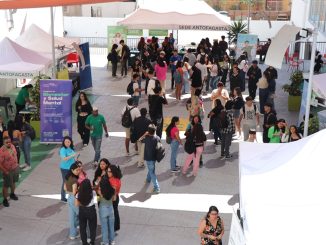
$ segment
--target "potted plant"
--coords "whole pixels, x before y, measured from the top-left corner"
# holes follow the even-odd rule
[[[301,102],[302,91],[303,75],[302,71],[296,71],[291,74],[290,79],[291,83],[290,84],[286,84],[282,86],[283,91],[288,93],[289,94],[288,99],[288,110],[291,111],[298,111],[300,110]]]
[[[36,111],[33,115],[30,122],[31,126],[35,129],[36,134],[36,138],[40,138],[40,119],[41,121],[40,114],[40,80],[45,79],[50,79],[50,77],[44,74],[40,74],[39,76],[34,77],[32,83],[33,83],[33,87],[30,93],[31,98],[36,107]]]

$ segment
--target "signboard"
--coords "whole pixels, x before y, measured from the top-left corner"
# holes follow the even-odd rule
[[[45,143],[61,143],[64,136],[72,136],[72,80],[40,80],[40,105],[41,127],[41,135],[40,142]]]
[[[258,37],[257,35],[245,34],[238,34],[237,44],[236,49],[236,56],[238,57],[244,52],[246,52],[247,53],[249,62],[250,62],[255,59],[256,55],[257,43]]]
[[[0,71],[0,77],[3,78],[15,79],[17,78],[22,79],[29,78],[31,79],[39,74],[39,72],[34,72],[36,73],[30,72],[13,72],[7,71],[9,72],[4,71]]]
[[[158,37],[156,36],[164,36],[164,37],[168,36],[168,30],[162,30],[152,29],[154,30],[149,30],[149,36],[153,37],[152,36]]]
[[[141,29],[128,29],[127,31],[127,35],[132,36],[143,36],[143,30]]]
[[[80,44],[79,47],[81,51],[80,60],[80,89],[83,90],[92,87],[92,77],[91,70],[90,59],[89,44],[87,41],[86,43]]]
[[[119,45],[120,40],[124,39],[126,43],[127,35],[127,33],[128,31],[126,27],[120,26],[108,26],[107,32],[108,34],[108,49],[111,50],[113,44],[117,44]]]
[[[179,25],[178,30],[192,30],[209,31],[227,31],[229,30],[227,26],[223,27],[224,26],[213,26],[197,25]]]
[[[229,241],[228,245],[245,245],[245,240],[244,233],[239,220],[234,211],[232,214],[231,229],[230,227]]]

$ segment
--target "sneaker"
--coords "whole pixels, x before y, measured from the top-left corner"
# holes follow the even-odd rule
[[[67,199],[61,199],[62,204],[63,203],[67,203]]]
[[[74,240],[78,238],[78,236],[69,236],[70,241],[71,240]]]
[[[9,203],[7,199],[3,199],[3,206],[5,207],[9,207]]]
[[[27,166],[21,170],[24,172],[28,171],[32,169],[31,166]]]
[[[150,184],[150,181],[145,180],[144,183],[145,184]]]
[[[19,165],[20,169],[22,169],[28,166],[25,162],[24,164]]]
[[[116,244],[115,241],[111,241],[110,244],[111,245],[115,245]]]
[[[180,168],[174,168],[176,169],[172,169],[171,172],[172,173],[176,173],[180,172]]]
[[[176,169],[181,169],[181,166],[176,165]]]
[[[18,197],[13,193],[10,194],[10,199],[13,200],[17,201],[18,199]]]
[[[233,157],[232,156],[230,153],[229,155],[225,156],[225,159],[229,159]]]
[[[161,191],[157,189],[153,189],[152,192],[152,194],[159,194],[160,192]]]
[[[137,167],[140,168],[144,168],[146,166],[143,164],[138,164]]]
[[[84,147],[87,147],[89,145],[87,144],[83,144]]]

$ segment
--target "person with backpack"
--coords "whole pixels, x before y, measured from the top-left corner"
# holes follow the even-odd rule
[[[225,110],[222,110],[219,116],[218,122],[221,129],[221,139],[222,137],[221,144],[221,154],[220,158],[223,159],[229,159],[233,156],[230,153],[229,149],[231,145],[232,140],[232,136],[235,132],[235,126],[233,114],[232,108],[233,110],[233,102],[230,100],[226,102],[225,106]]]
[[[117,75],[116,76],[117,69],[117,65],[119,61],[119,57],[117,51],[118,46],[117,44],[113,44],[111,50],[112,51],[108,54],[107,58],[109,63],[110,61],[112,65],[112,77],[116,77]]]
[[[128,85],[127,89],[127,93],[131,95],[133,99],[134,106],[138,106],[140,97],[140,92],[145,90],[140,88],[138,83],[140,76],[139,74],[134,74],[132,78],[132,80]]]
[[[139,139],[144,135],[147,130],[149,125],[151,124],[151,120],[146,117],[147,113],[147,109],[145,108],[141,108],[140,111],[141,116],[136,118],[135,119],[133,123],[133,129],[131,137],[131,140],[134,140],[132,139],[133,137],[136,141],[137,146],[139,155],[139,158],[137,166],[139,168],[143,168],[144,166],[144,143],[142,143]]]
[[[120,40],[120,42],[119,42],[122,47],[121,54],[121,76],[127,77],[128,65],[128,60],[130,57],[130,51],[129,47],[125,44],[124,40]]]
[[[191,162],[193,162],[193,170],[191,175],[193,176],[197,176],[199,167],[200,158],[204,149],[204,144],[207,139],[202,126],[200,117],[198,115],[194,116],[191,122],[191,126],[185,133],[186,137],[185,150],[188,154],[186,158],[185,162],[182,168],[182,174],[186,174]]]
[[[155,136],[156,126],[152,124],[151,123],[148,127],[147,132],[142,136],[140,140],[144,143],[145,148],[144,149],[144,158],[146,162],[148,170],[147,176],[145,182],[147,185],[151,182],[153,183],[154,187],[152,191],[153,194],[159,194],[160,192],[160,188],[157,177],[155,171],[157,144],[160,142],[160,138],[156,135]]]
[[[242,124],[243,140],[247,142],[249,135],[249,131],[252,129],[256,129],[259,125],[259,111],[257,107],[253,102],[253,98],[249,96],[248,95],[245,99],[246,102],[240,110],[240,125],[242,121]]]
[[[182,145],[182,143],[181,139],[179,135],[179,130],[177,126],[179,123],[179,117],[176,116],[172,117],[172,118],[170,123],[166,129],[166,141],[171,147],[171,153],[170,162],[171,172],[174,173],[180,172],[180,166],[177,166],[176,158],[177,159],[179,145]]]
[[[140,112],[138,108],[134,105],[134,101],[133,98],[129,98],[127,101],[127,106],[124,107],[121,113],[121,123],[122,125],[125,129],[126,134],[125,139],[125,145],[126,153],[129,157],[130,154],[129,149],[130,138],[131,134],[131,128],[133,121],[134,123],[135,118],[140,117]]]

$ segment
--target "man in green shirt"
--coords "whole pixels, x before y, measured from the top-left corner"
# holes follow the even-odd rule
[[[29,90],[34,87],[30,84],[26,85],[19,91],[19,92],[15,101],[16,109],[16,113],[19,114],[19,112],[25,108],[26,103],[31,103],[30,99],[29,98]]]
[[[105,137],[108,137],[108,130],[106,124],[106,122],[104,116],[98,113],[98,109],[97,107],[93,107],[93,109],[92,114],[88,116],[85,123],[85,127],[90,130],[90,136],[93,147],[95,151],[94,162],[94,167],[96,167],[99,161],[100,157],[101,149],[100,151],[101,146],[103,131],[104,128],[105,132]]]

